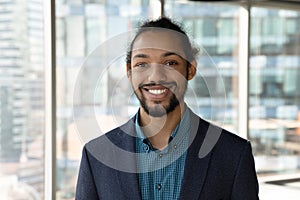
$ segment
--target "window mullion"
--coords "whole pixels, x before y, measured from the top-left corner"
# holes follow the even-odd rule
[[[44,140],[45,146],[44,159],[45,167],[44,171],[45,178],[44,199],[49,200],[55,200],[56,189],[56,73],[55,40],[55,0],[49,1],[44,1],[44,49],[45,58],[44,62],[45,72],[45,136]]]
[[[239,53],[239,75],[239,87],[238,91],[239,101],[238,110],[239,134],[241,137],[248,138],[249,116],[248,107],[249,109],[249,58],[250,30],[250,5],[248,4],[244,6],[241,6],[239,14]]]

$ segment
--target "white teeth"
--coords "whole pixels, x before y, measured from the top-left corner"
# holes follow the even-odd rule
[[[152,90],[147,90],[151,93],[157,95],[164,93],[166,90],[167,89],[150,89]]]

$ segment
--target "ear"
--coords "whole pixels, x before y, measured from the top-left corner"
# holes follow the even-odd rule
[[[197,62],[198,61],[194,60],[190,62],[190,65],[188,69],[188,77],[187,75],[188,79],[189,80],[193,79],[196,74],[197,70]]]
[[[126,70],[127,76],[130,80],[131,76],[131,67],[130,63],[127,63],[126,66]]]

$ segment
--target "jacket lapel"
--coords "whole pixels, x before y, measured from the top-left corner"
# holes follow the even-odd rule
[[[139,189],[137,171],[136,159],[135,148],[135,137],[136,133],[135,128],[135,117],[130,119],[127,123],[120,127],[119,137],[115,137],[119,139],[116,143],[118,147],[126,152],[120,158],[120,155],[115,155],[116,161],[121,170],[117,171],[117,175],[119,180],[119,185],[124,195],[124,199],[141,199],[141,195]]]
[[[190,142],[190,146],[188,150],[185,165],[184,176],[182,182],[181,190],[179,199],[187,199],[191,200],[195,199],[199,199],[200,194],[203,187],[208,168],[210,159],[211,157],[211,153],[207,154],[205,157],[201,158],[199,156],[200,147],[201,147],[208,129],[207,124],[201,119],[193,113],[191,111],[191,123]]]
[[[180,199],[190,199],[188,200],[198,199],[202,190],[205,180],[211,157],[211,152],[204,156],[199,156],[200,150],[206,135],[209,130],[209,124],[200,118],[192,112],[190,112],[191,127],[190,134],[190,145],[188,149],[185,165],[184,175],[181,188],[180,195]],[[126,157],[122,156],[116,155],[116,161],[120,166],[125,165],[124,170],[117,171],[117,175],[119,179],[119,184],[121,188],[122,192],[127,199],[141,199],[141,194],[139,188],[137,172],[136,158],[135,151],[135,137],[136,133],[135,128],[135,117],[130,120],[124,125],[120,127],[119,137],[110,138],[115,141],[117,146],[124,150],[130,152],[122,155]],[[118,141],[115,139],[118,138]]]

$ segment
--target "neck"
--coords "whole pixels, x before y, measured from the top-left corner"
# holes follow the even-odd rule
[[[171,112],[161,117],[153,117],[149,115],[141,108],[140,111],[140,120],[139,122],[145,135],[148,139],[153,147],[157,149],[161,149],[165,148],[168,144],[169,143],[169,139],[172,133],[173,132],[183,116],[185,108],[184,102],[183,104],[179,105]]]

